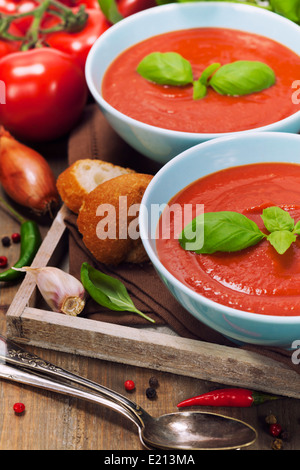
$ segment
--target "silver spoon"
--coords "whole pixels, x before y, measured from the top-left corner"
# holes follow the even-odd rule
[[[24,371],[21,367],[17,368],[9,365],[0,363],[0,377],[11,381],[33,386],[42,389],[66,395],[69,397],[73,397],[85,400],[94,403],[103,405],[125,416],[135,424],[137,425],[141,442],[145,448],[150,450],[149,446],[146,445],[142,439],[141,432],[141,428],[133,416],[122,407],[98,394],[80,389],[76,387],[61,383],[52,378],[50,379],[38,374],[33,371]]]
[[[122,413],[134,422],[139,428],[141,442],[148,447],[169,450],[173,449],[181,450],[202,450],[207,449],[212,450],[237,449],[253,444],[257,437],[256,431],[249,425],[239,420],[214,413],[204,412],[177,412],[163,415],[158,418],[152,417],[138,405],[122,395],[90,380],[63,369],[46,361],[22,348],[0,334],[0,358],[7,364],[12,365],[14,369],[20,369],[24,372],[33,371],[35,375],[47,379],[49,384],[49,377],[54,377],[54,382],[66,386],[66,380],[76,383],[96,392],[102,403]]]

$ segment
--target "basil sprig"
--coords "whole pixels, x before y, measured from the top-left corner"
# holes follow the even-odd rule
[[[242,60],[223,65],[216,63],[210,64],[202,73],[198,80],[194,80],[191,63],[179,54],[174,52],[153,52],[143,58],[137,66],[137,71],[143,78],[156,84],[181,86],[193,84],[193,99],[200,99],[207,95],[207,87],[211,86],[218,94],[233,96],[240,96],[261,91],[271,86],[275,83],[276,79],[274,72],[267,64],[259,61],[248,61]]]
[[[260,230],[257,224],[242,214],[230,211],[213,212],[201,214],[193,219],[183,230],[179,238],[179,242],[182,248],[188,251],[192,251],[199,254],[211,254],[217,252],[236,252],[258,244],[262,239],[267,239],[269,242],[279,254],[285,253],[300,233],[300,220],[295,224],[289,213],[278,207],[270,207],[263,210],[261,217],[266,228],[269,234],[266,234]]]

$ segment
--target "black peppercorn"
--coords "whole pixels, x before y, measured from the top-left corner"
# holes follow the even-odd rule
[[[6,247],[10,246],[11,242],[9,237],[8,236],[4,236],[1,241],[2,241],[2,245],[5,247]]]
[[[290,433],[287,431],[283,431],[280,436],[283,441],[289,441],[290,439]]]
[[[147,398],[152,399],[154,399],[156,396],[156,390],[153,388],[150,387],[146,389],[146,394]]]
[[[155,377],[151,377],[149,380],[149,384],[150,388],[157,388],[159,384],[157,378]]]

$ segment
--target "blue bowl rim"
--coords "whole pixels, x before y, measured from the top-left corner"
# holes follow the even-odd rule
[[[251,5],[213,1],[206,3],[189,2],[185,3],[172,3],[151,8],[134,14],[120,21],[112,26],[101,35],[94,43],[88,54],[85,67],[85,75],[88,87],[92,95],[101,107],[119,120],[126,121],[128,125],[164,136],[182,139],[183,138],[192,142],[196,139],[201,139],[208,140],[225,136],[265,131],[272,131],[276,132],[279,125],[284,126],[292,124],[300,120],[300,111],[297,112],[283,119],[264,126],[233,132],[209,133],[194,133],[170,130],[147,124],[127,116],[116,109],[106,101],[94,83],[92,76],[92,66],[95,54],[104,39],[113,37],[116,31],[135,23],[141,17],[145,16],[150,17],[156,14],[157,10],[162,13],[178,9],[187,9],[192,8],[207,9],[216,7],[235,11],[236,10],[241,11],[249,9],[259,15],[265,15],[267,19],[273,19],[279,23],[288,25],[291,28],[300,33],[300,27],[290,20],[276,13]]]
[[[148,226],[142,222],[147,219],[147,213],[145,209],[147,206],[147,201],[151,194],[152,190],[156,185],[160,175],[168,172],[169,168],[185,158],[189,154],[210,146],[220,145],[224,142],[231,141],[233,142],[244,138],[259,139],[263,140],[271,137],[273,140],[285,138],[288,140],[293,139],[293,140],[300,139],[299,135],[290,133],[274,132],[270,132],[262,133],[259,132],[237,137],[235,136],[227,136],[218,138],[198,144],[184,151],[165,164],[155,175],[147,187],[141,202],[139,218],[139,227],[141,240],[148,255],[155,268],[177,289],[197,302],[201,302],[203,305],[218,311],[221,314],[226,314],[234,318],[239,318],[260,323],[275,324],[284,324],[288,325],[295,324],[300,324],[300,316],[289,316],[269,315],[250,312],[232,308],[213,301],[194,291],[182,283],[172,274],[165,267],[161,262],[149,243],[145,226]]]

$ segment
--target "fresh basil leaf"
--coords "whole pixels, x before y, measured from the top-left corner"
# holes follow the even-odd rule
[[[205,97],[207,93],[208,80],[215,70],[221,66],[221,64],[217,63],[213,63],[204,70],[201,75],[199,79],[199,80],[193,82],[193,99],[196,100],[201,99]]]
[[[94,268],[85,262],[81,267],[81,281],[85,289],[94,300],[100,305],[114,311],[128,311],[136,313],[153,323],[155,323],[155,321],[137,309],[134,305],[124,284],[117,279],[105,274]]]
[[[279,254],[284,254],[291,245],[292,243],[296,241],[296,235],[291,232],[287,230],[282,230],[280,231],[275,231],[271,233],[267,237],[267,239]]]
[[[224,252],[233,252],[241,250],[254,245],[261,241],[265,236],[254,222],[242,214],[236,212],[226,211],[206,213],[195,218],[182,232],[179,238],[180,245],[186,250],[204,254],[211,254],[219,251]],[[204,235],[197,240],[197,231],[201,234],[201,223]],[[194,233],[194,239],[192,236]]]
[[[143,58],[137,67],[137,72],[144,78],[155,83],[163,85],[173,85],[177,86],[189,84],[193,82],[193,76],[191,64],[179,54],[175,52],[168,52],[164,53],[154,52]]]
[[[110,23],[114,24],[118,22],[123,19],[123,17],[120,13],[118,9],[117,4],[115,0],[98,0],[99,5],[101,10],[105,16],[108,20]]]
[[[294,227],[294,221],[288,212],[284,210],[279,207],[270,207],[263,210],[263,212],[261,216],[265,226],[269,232],[279,231],[282,230],[293,231]]]
[[[222,95],[237,96],[241,96],[261,91],[272,86],[275,82],[275,75],[272,69],[267,64],[257,61],[248,61],[240,60],[224,65],[218,69],[209,81],[209,85],[213,87],[215,91]]]
[[[208,80],[211,76],[217,69],[221,67],[221,64],[219,63],[214,63],[210,65],[209,65],[202,73],[199,79],[199,81],[203,84],[207,86],[208,84]]]
[[[198,80],[193,82],[193,99],[196,100],[201,99],[205,97],[207,93],[207,86],[202,83]]]
[[[300,4],[299,0],[270,0],[269,3],[274,12],[289,19],[294,22],[299,23],[300,21]]]
[[[300,234],[300,221],[298,221],[295,226],[293,232],[293,233],[298,234]]]

